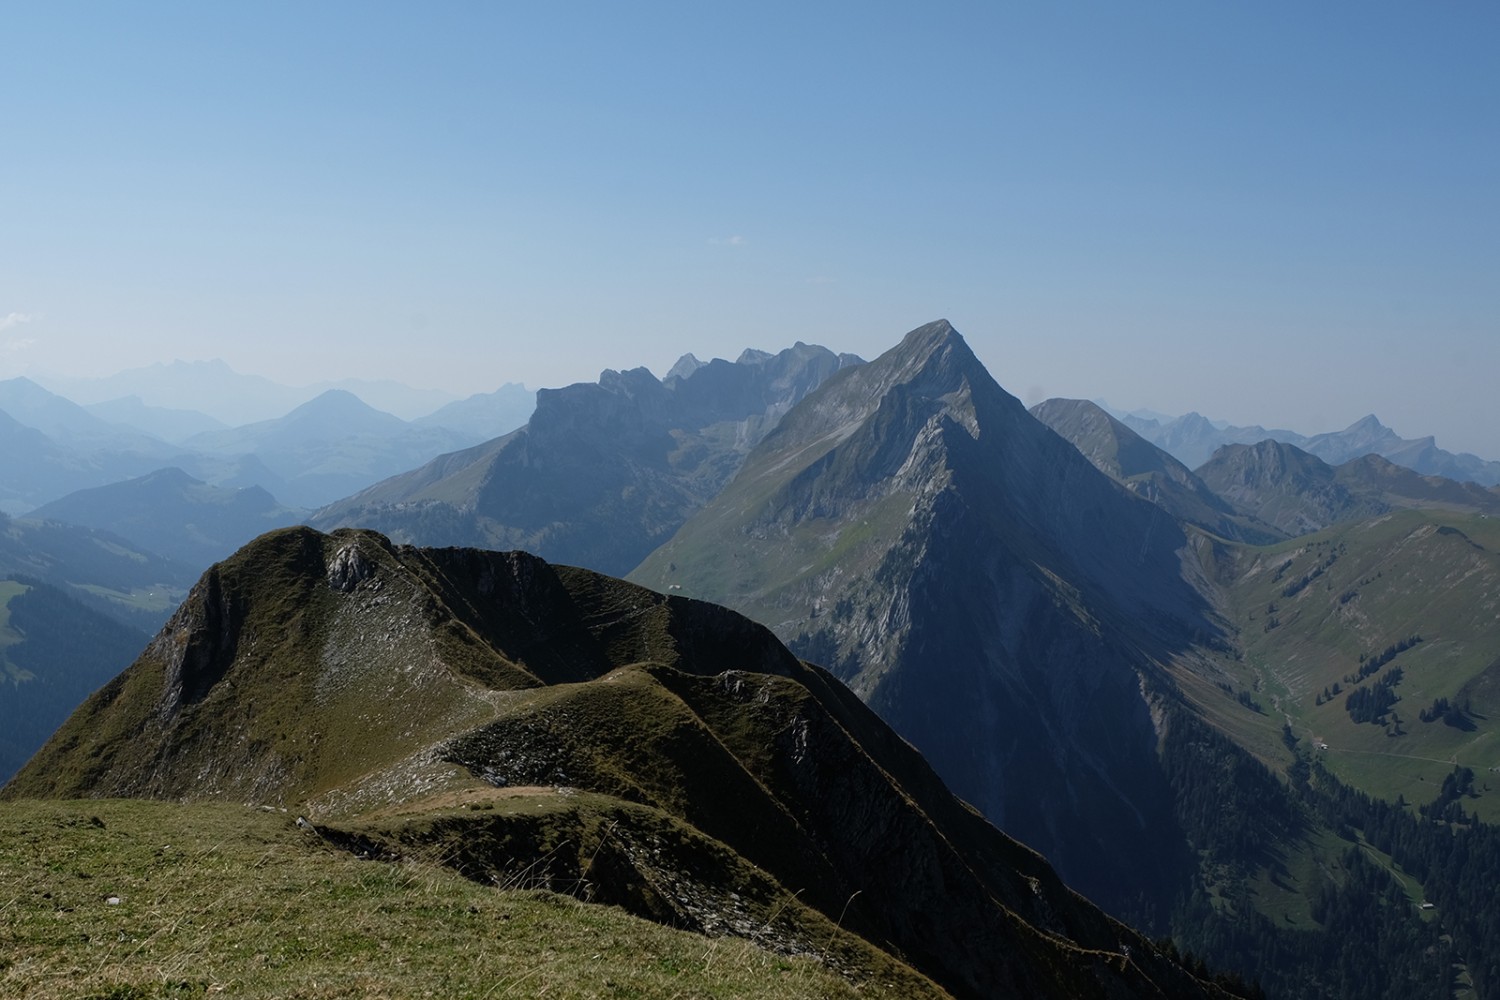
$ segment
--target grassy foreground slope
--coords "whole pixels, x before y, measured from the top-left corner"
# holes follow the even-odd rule
[[[294,825],[291,814],[227,804],[95,800],[84,802],[10,802],[0,809],[0,994],[18,997],[135,1000],[213,996],[297,998],[512,997],[643,998],[647,997],[810,998],[940,996],[909,974],[855,986],[811,960],[775,954],[743,939],[705,937],[660,926],[611,907],[585,905],[571,897],[525,888],[525,873],[517,871],[513,889],[491,889],[417,854],[396,862],[362,861]]]

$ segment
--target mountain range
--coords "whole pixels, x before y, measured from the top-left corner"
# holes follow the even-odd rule
[[[182,599],[195,578],[193,569],[133,545],[125,539],[106,531],[52,521],[16,520],[0,513],[0,577],[22,577],[52,585],[99,612],[148,633],[155,631]]]
[[[1031,408],[1031,414],[1069,442],[1102,472],[1181,519],[1227,539],[1257,543],[1273,542],[1284,537],[1281,531],[1236,509],[1172,455],[1155,446],[1097,405],[1085,400],[1051,399]]]
[[[426,545],[473,545],[498,548],[523,548],[553,560],[622,575],[671,535],[690,514],[720,490],[747,453],[801,399],[835,371],[862,363],[858,358],[799,343],[775,355],[748,351],[735,362],[679,363],[664,382],[645,369],[604,372],[598,381],[538,392],[536,411],[523,429],[476,447],[442,456],[413,471],[378,484],[318,512],[309,523],[324,530],[351,524],[374,528],[398,540]]]
[[[1284,429],[1268,430],[1260,426],[1240,427],[1212,422],[1195,412],[1164,421],[1159,418],[1123,415],[1121,419],[1141,436],[1195,469],[1205,463],[1220,447],[1231,444],[1254,444],[1269,439],[1295,446],[1335,466],[1370,453],[1417,472],[1487,486],[1500,485],[1500,462],[1485,460],[1468,453],[1455,454],[1437,447],[1433,436],[1405,440],[1381,423],[1374,415],[1367,415],[1343,430],[1308,436]]]
[[[36,377],[51,390],[89,407],[134,396],[149,407],[196,412],[229,427],[275,418],[331,389],[352,392],[373,406],[411,420],[433,412],[457,400],[454,395],[438,390],[416,389],[394,381],[349,379],[298,386],[285,385],[262,376],[240,373],[221,360],[161,362],[99,378],[72,378],[40,375]]]
[[[1182,578],[1180,553],[1189,540],[1173,517],[1104,476],[995,383],[950,324],[942,321],[917,329],[873,363],[839,373],[807,398],[750,454],[733,482],[630,575],[637,582],[728,605],[768,624],[801,655],[828,666],[927,758],[955,791],[1000,826],[1048,856],[1072,885],[1115,912],[1142,919],[1130,906],[1165,910],[1176,887],[1181,835],[1171,814],[1171,795],[1156,763],[1152,705],[1159,659],[1180,636],[1210,630],[1209,609]]]
[[[1071,893],[1038,856],[995,830],[948,793],[922,759],[828,674],[793,657],[765,629],[718,607],[647,591],[588,571],[556,568],[526,554],[396,547],[374,533],[343,531],[328,537],[300,527],[267,535],[209,572],[134,665],[90,699],[5,789],[4,797],[105,796],[298,803],[328,844],[376,858],[433,848],[471,878],[499,883],[506,872],[531,872],[532,884],[583,895],[674,926],[755,939],[792,953],[813,955],[855,981],[895,977],[917,996],[924,978],[954,996],[1219,996],[1162,950]]]
[[[1335,466],[1293,446],[1268,439],[1255,445],[1226,445],[1197,471],[1202,481],[1241,514],[1273,525],[1289,535],[1309,534],[1343,521],[1373,517],[1404,507],[1500,514],[1500,488],[1485,489],[1473,483],[1422,475],[1370,453]]]
[[[1499,805],[1480,776],[1492,768],[1500,540],[1496,489],[1419,473],[1372,454],[1333,463],[1273,437],[1219,447],[1194,470],[1091,402],[1052,399],[1029,412],[988,373],[948,322],[921,326],[872,363],[807,345],[705,363],[687,354],[660,380],[642,368],[543,393],[526,427],[394,476],[316,514],[315,528],[375,527],[400,544],[529,549],[553,561],[626,575],[655,592],[516,555],[405,547],[373,534],[292,529],[267,536],[215,568],[132,672],[65,728],[18,790],[267,799],[319,813],[333,841],[375,858],[422,850],[499,879],[493,856],[462,848],[471,837],[515,857],[519,836],[552,885],[585,885],[635,912],[718,933],[746,917],[720,882],[632,864],[603,890],[582,850],[609,855],[617,799],[667,812],[649,822],[692,826],[675,844],[706,836],[777,882],[833,886],[799,920],[831,920],[949,991],[975,994],[1018,973],[906,938],[895,914],[931,892],[883,865],[858,862],[883,889],[858,887],[842,859],[851,825],[894,830],[886,844],[932,843],[865,801],[883,786],[818,779],[816,797],[849,807],[794,831],[767,818],[749,843],[731,817],[822,814],[784,797],[778,748],[800,739],[800,716],[722,704],[651,662],[734,688],[720,667],[683,666],[683,609],[725,605],[761,623],[813,670],[721,609],[692,611],[731,638],[710,657],[731,664],[759,649],[763,672],[842,705],[834,715],[858,753],[816,742],[802,754],[857,777],[866,753],[955,845],[963,822],[923,791],[933,773],[1111,914],[1288,997],[1500,995],[1500,935],[1480,891],[1500,869]],[[201,516],[230,495],[177,474],[119,485],[120,508],[149,486]],[[293,421],[240,434],[244,460],[306,446]],[[400,422],[333,394],[325,401],[341,423],[393,437]],[[698,770],[723,750],[780,804],[719,794],[742,779]],[[1302,442],[1330,456],[1385,440],[1377,421]],[[656,713],[675,698],[698,718],[686,728]],[[930,773],[868,745],[916,748]],[[515,825],[537,794],[547,823]],[[851,897],[880,905],[846,923]],[[864,705],[899,734],[865,725]]]
[[[378,410],[344,389],[329,389],[276,418],[230,427],[199,412],[146,405],[138,396],[114,399],[85,408],[22,377],[0,382],[0,438],[7,460],[0,468],[0,509],[20,515],[79,490],[108,486],[174,466],[211,485],[232,489],[257,486],[293,507],[317,507],[441,454],[473,444],[522,425],[533,408],[531,394],[517,384],[448,404],[412,423]]]

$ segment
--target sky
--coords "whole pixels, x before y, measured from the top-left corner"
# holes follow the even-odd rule
[[[1314,433],[1343,427],[1372,411],[1407,438],[1435,433],[1441,446],[1500,460],[1500,4],[1490,3],[932,2],[450,3],[0,3],[0,375],[96,376],[162,361],[222,358],[238,370],[293,384],[380,377],[465,395],[516,381],[550,387],[644,364],[661,376],[683,352],[705,359],[806,341],[873,358],[925,321],[949,318],[1000,383],[1028,404],[1059,395]]]

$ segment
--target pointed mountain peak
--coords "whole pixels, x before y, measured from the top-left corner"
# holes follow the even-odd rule
[[[1188,427],[1195,428],[1213,429],[1213,423],[1196,411],[1190,411],[1171,422],[1175,426],[1184,428]]]
[[[367,406],[356,394],[348,390],[333,388],[324,391],[303,405],[310,407],[316,405],[354,405]]]
[[[963,338],[947,319],[939,319],[911,330],[903,338],[901,342],[894,350],[899,351],[913,351],[918,350],[929,351],[947,346],[953,343],[964,344]]]
[[[706,364],[691,353],[686,353],[680,357],[668,371],[665,379],[678,378],[685,378]]]
[[[13,402],[31,405],[43,404],[64,399],[26,376],[17,376],[0,382],[0,397]]]
[[[969,372],[982,367],[961,335],[947,320],[941,319],[916,328],[905,335],[899,344],[876,360],[876,364],[884,363],[913,373],[937,367]]]
[[[1372,413],[1356,421],[1347,428],[1345,432],[1362,432],[1383,431],[1387,429],[1376,416]]]

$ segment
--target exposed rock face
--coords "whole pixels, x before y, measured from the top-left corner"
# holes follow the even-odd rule
[[[662,382],[645,369],[603,372],[599,381],[538,392],[536,409],[526,427],[478,447],[442,457],[421,468],[379,484],[321,511],[311,522],[322,529],[351,524],[375,528],[405,542],[527,549],[557,561],[619,574],[631,569],[722,487],[751,448],[761,440],[787,410],[834,372],[862,361],[802,343],[774,355],[749,351],[735,364],[717,358],[707,364],[684,358]]]
[[[327,578],[330,586],[343,593],[350,593],[361,583],[373,576],[375,569],[374,565],[361,554],[357,543],[351,542],[338,550],[328,565]]]
[[[1085,893],[1137,918],[1161,920],[1184,871],[1183,843],[1156,756],[1148,693],[1161,679],[1161,659],[1217,628],[1208,605],[1182,578],[1196,543],[1172,516],[1110,480],[997,385],[946,321],[913,330],[898,347],[866,366],[838,374],[794,408],[750,456],[732,484],[631,575],[643,583],[723,602],[773,626],[802,656],[827,664],[888,723],[921,750],[951,787],[995,822],[1044,853]]]
[[[374,533],[289,529],[262,538],[212,571],[132,668],[89,701],[5,791],[7,795],[141,795],[294,803],[330,839],[375,855],[441,843],[461,869],[485,879],[517,860],[546,884],[707,931],[761,937],[786,950],[810,950],[841,969],[857,935],[961,996],[1214,996],[1147,942],[1069,891],[1040,857],[996,831],[946,791],[923,759],[826,672],[795,659],[766,629],[719,607],[663,595],[583,570],[555,568],[528,554],[394,547]],[[534,785],[533,808],[514,816],[445,811],[431,795],[496,806],[498,791]]]

